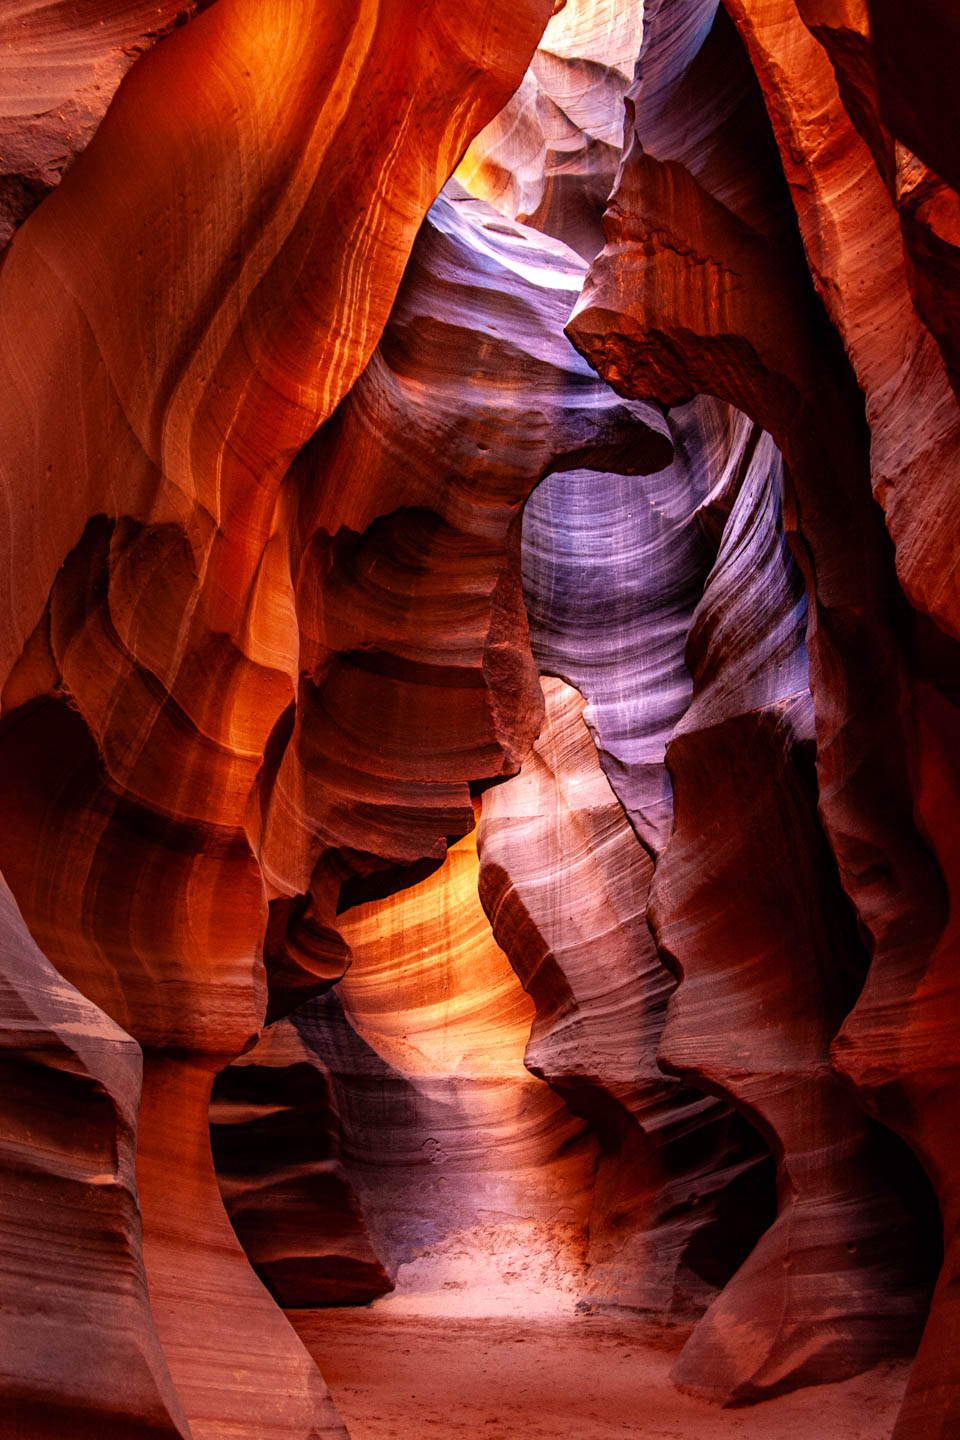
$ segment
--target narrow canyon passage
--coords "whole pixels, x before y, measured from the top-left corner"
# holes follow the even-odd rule
[[[0,8],[0,1422],[3,1440],[735,1440],[957,1440],[960,1435],[960,335],[960,13],[953,1],[681,0],[15,0]]]
[[[441,869],[417,887],[344,913],[341,929],[354,954],[351,969],[337,990],[344,1019],[330,1026],[321,1001],[299,1025],[331,1070],[345,1134],[344,1156],[377,1249],[396,1278],[396,1289],[379,1307],[385,1312],[523,1316],[569,1310],[581,1294],[589,1201],[596,1161],[596,1141],[586,1126],[523,1063],[534,1010],[506,956],[497,945],[479,901],[475,832],[452,847]]]

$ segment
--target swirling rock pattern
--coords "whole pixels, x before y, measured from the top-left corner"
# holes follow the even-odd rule
[[[885,1148],[829,1065],[829,1046],[861,983],[866,960],[816,814],[812,766],[813,708],[807,682],[804,589],[779,527],[781,460],[767,436],[760,440],[741,486],[689,637],[687,653],[694,679],[694,697],[667,750],[676,796],[676,826],[654,876],[650,913],[659,944],[683,980],[668,1009],[660,1055],[668,1069],[730,1096],[767,1136],[778,1161],[780,1204],[776,1221],[699,1324],[673,1371],[678,1382],[736,1403],[761,1397],[804,1381],[842,1378],[901,1348],[907,1354],[919,1333],[926,1294],[910,1260],[917,1239],[885,1173]],[[750,874],[750,886],[736,885],[736,874]]]
[[[68,1430],[80,1440],[118,1440],[132,1433],[183,1440],[191,1434],[165,1360],[150,1308],[142,1256],[135,1173],[137,1114],[142,1060],[137,1043],[58,975],[30,937],[7,885],[0,880],[0,1071],[2,1075],[3,1123],[0,1141],[0,1262],[4,1271],[3,1398],[5,1426],[16,1436],[56,1437]]]
[[[880,92],[877,52],[866,6],[837,8],[828,0],[799,0],[800,15],[832,61],[843,106],[866,145],[898,214],[904,246],[904,275],[918,315],[939,346],[947,369],[948,378],[956,392],[960,359],[957,348],[958,314],[957,292],[960,287],[960,202],[955,191],[886,127]],[[892,252],[887,259],[888,268],[895,269],[896,258]],[[832,164],[839,169],[839,159],[832,157]],[[861,305],[868,297],[861,295],[857,297]]]
[[[356,387],[296,463],[294,583],[301,638],[301,675],[291,737],[261,808],[263,864],[274,894],[310,896],[309,919],[335,929],[338,887],[326,883],[332,867],[341,875],[443,858],[447,841],[473,825],[468,780],[490,780],[518,769],[543,712],[520,591],[519,518],[522,501],[545,474],[592,461],[634,473],[659,468],[673,448],[662,414],[650,407],[625,404],[597,379],[564,338],[561,329],[586,268],[566,246],[502,219],[496,211],[453,185],[437,200],[423,229],[381,343]],[[301,965],[303,995],[318,978],[302,960],[302,912],[296,909],[287,928],[287,969]]]
[[[548,0],[473,5],[451,20],[442,6],[338,5],[334,0],[222,1],[172,33],[131,68],[86,150],[12,240],[0,274],[3,481],[7,497],[2,524],[3,866],[32,932],[60,972],[145,1048],[136,1173],[151,1312],[192,1435],[342,1436],[319,1373],[253,1275],[222,1208],[210,1154],[207,1112],[212,1076],[258,1034],[266,1000],[261,948],[267,910],[252,796],[268,748],[267,778],[276,774],[276,727],[295,698],[300,646],[285,523],[293,510],[283,480],[292,458],[361,372],[379,337],[421,218],[465,145],[516,86],[550,10]]]
[[[951,635],[957,636],[955,494],[958,475],[956,360],[957,255],[960,232],[957,195],[900,149],[893,189],[909,263],[905,273],[891,205],[836,98],[835,88],[797,29],[781,25],[773,29],[761,8],[737,16],[760,80],[795,200],[810,266],[865,394],[873,486],[896,546],[897,573],[908,599]],[[893,944],[886,924],[867,918],[878,941],[870,976],[834,1047],[837,1065],[854,1080],[869,1107],[908,1137],[935,1182],[943,1213],[947,1253],[908,1397],[897,1436],[948,1434],[960,1415],[957,1380],[943,1356],[960,1331],[950,1278],[958,1268],[956,1183],[946,1137],[956,1123],[955,1086],[957,952],[940,885],[928,882],[936,924],[917,931],[919,946]],[[945,695],[922,685],[910,695],[921,779],[914,800],[918,820],[951,896],[956,890],[954,826],[945,819],[955,787],[945,749],[955,747],[958,720],[949,681]],[[890,112],[894,125],[931,153],[909,111],[910,99]],[[798,127],[808,133],[829,115],[833,146],[798,146]],[[801,98],[786,73],[802,53],[808,70]],[[920,28],[941,25],[941,44],[951,53],[951,20],[933,13]],[[922,1036],[923,1059],[903,1038]],[[904,431],[903,416],[923,416],[922,424]],[[881,46],[890,41],[879,6]]]
[[[833,67],[800,19],[765,0],[732,0],[730,7],[761,85],[793,199],[811,273],[828,313],[842,339],[864,397],[870,436],[871,481],[896,548],[898,577],[911,603],[929,614],[954,638],[960,637],[960,600],[953,561],[960,537],[954,530],[960,474],[960,410],[940,348],[916,311],[904,267],[898,213],[868,149],[843,106]],[[944,217],[948,235],[940,242],[955,251],[960,240],[960,212],[954,195],[953,215]],[[902,415],[923,414],[923,430],[904,445]]]
[[[287,745],[260,793],[261,858],[274,896],[265,952],[274,1014],[341,978],[349,962],[352,926],[340,923],[336,908],[369,892],[384,894],[437,867],[454,837],[474,823],[469,785],[516,771],[540,720],[541,706],[520,592],[518,509],[529,491],[547,472],[594,460],[634,472],[660,467],[673,451],[668,428],[657,409],[623,403],[596,378],[561,333],[586,268],[570,249],[503,218],[455,186],[448,186],[424,224],[381,342],[357,385],[295,464],[294,584],[301,639],[301,679]],[[396,1267],[397,1242],[376,1218],[383,1203],[360,1179],[378,1251]],[[271,1194],[294,1249],[287,1196],[259,1187],[263,1229]],[[345,1142],[362,1153],[366,1122],[361,1115]],[[311,1251],[311,1224],[305,1210],[300,1252]],[[339,987],[347,1003],[357,983],[355,967]],[[306,1130],[301,1164],[315,1159]],[[402,1066],[387,1088],[402,1093]],[[419,1194],[410,1202],[422,1218],[426,1201]],[[503,400],[511,391],[524,399],[512,409]],[[396,1143],[377,1131],[388,1152]],[[444,1024],[462,1023],[452,1010]],[[226,1173],[225,1194],[236,1190]]]
[[[579,1293],[672,1315],[701,1307],[731,1261],[730,1210],[756,1207],[756,1150],[737,1148],[729,1100],[769,1143],[780,1175],[777,1218],[707,1309],[676,1369],[679,1383],[737,1403],[838,1375],[911,1344],[924,1297],[913,1211],[924,1193],[891,1129],[906,1137],[938,1190],[947,1249],[896,1440],[948,1440],[960,1425],[957,1130],[958,472],[960,173],[949,101],[957,22],[942,0],[920,0],[910,26],[880,0],[576,0],[433,0],[20,4],[0,21],[0,243],[0,394],[0,837],[4,1070],[0,1259],[17,1318],[2,1400],[21,1433],[287,1440],[344,1436],[320,1377],[251,1268],[220,1199],[274,1294],[297,1304],[398,1288],[386,1304],[427,1308],[568,1307]],[[479,908],[473,800],[527,765],[485,803],[483,892],[509,961]],[[219,1188],[207,1128],[213,1078],[242,1052],[214,1099]],[[442,184],[475,139],[461,174],[499,209]],[[551,700],[545,719],[531,641]]]
[[[602,1147],[591,1212],[586,1299],[676,1319],[700,1313],[718,1281],[744,1258],[730,1214],[745,1206],[753,1222],[763,1224],[762,1193],[756,1185],[756,1156],[725,1106],[702,1093],[665,1080],[655,1064],[672,978],[660,962],[647,923],[645,906],[654,868],[607,783],[583,718],[584,700],[561,679],[544,679],[547,722],[521,775],[485,795],[479,832],[480,894],[495,933],[536,1005],[536,1019],[526,1051],[526,1064],[594,1125]]]
[[[9,6],[0,23],[0,248],[6,244],[19,224],[60,179],[64,170],[89,142],[121,80],[138,55],[199,9],[198,0],[84,0],[80,4],[54,5],[30,1]]]
[[[765,135],[760,93],[725,20],[719,17],[693,58],[676,40],[683,27],[676,8],[660,28],[648,23],[634,103],[635,124],[606,222],[608,245],[588,281],[570,332],[622,393],[680,401],[697,389],[718,394],[740,406],[773,433],[790,469],[788,523],[810,600],[809,655],[816,728],[818,808],[841,878],[869,938],[873,961],[866,984],[836,1043],[836,1061],[861,1083],[861,1095],[875,1102],[886,1081],[883,1115],[910,1139],[944,1196],[943,1163],[932,1161],[905,1109],[906,1076],[893,1079],[890,1034],[911,1029],[908,1006],[934,955],[943,953],[949,845],[938,867],[915,826],[910,661],[902,639],[910,624],[866,490],[868,463],[857,398],[807,287],[806,268],[778,193],[779,161]],[[797,205],[810,264],[867,395],[874,487],[890,452],[906,476],[923,474],[928,438],[934,450],[949,432],[952,395],[941,384],[928,426],[890,438],[892,417],[905,415],[904,401],[876,415],[869,386],[899,348],[887,341],[900,322],[915,335],[916,313],[900,303],[901,281],[893,285],[874,317],[866,324],[871,292],[831,278],[831,266],[856,254],[839,243],[858,226],[840,168],[824,169],[832,144],[863,147],[848,120],[838,114],[837,127],[792,125],[808,102],[797,93],[803,66],[783,68],[779,43],[803,46],[788,7],[731,6],[756,64]],[[917,493],[904,523],[927,528],[923,544],[944,546],[944,556],[930,561],[928,595],[911,578],[911,545],[886,513],[898,547],[897,565],[910,593],[949,628],[949,527],[930,526]],[[704,136],[693,146],[686,131],[649,123],[642,92],[646,72],[671,76],[672,94],[700,115]],[[723,72],[740,89],[740,104],[711,110],[697,57],[722,53],[730,61]],[[948,1423],[950,1383],[940,1382],[931,1404],[917,1403],[931,1434]],[[919,336],[916,353],[930,357],[908,383],[922,386],[944,371],[936,344]],[[883,184],[872,160],[847,172],[854,194]],[[950,1330],[949,1308],[937,1299],[928,1329],[933,1356],[942,1357],[939,1324]],[[812,71],[835,98],[836,79],[822,50]],[[863,214],[887,227],[892,207],[886,192]],[[900,265],[899,228],[894,246],[884,240],[883,265]],[[878,362],[876,338],[882,334],[888,348]],[[906,411],[924,413],[930,395]],[[825,1024],[842,1022],[842,1005]],[[856,567],[840,559],[856,552]]]
[[[885,1150],[829,1069],[829,1044],[853,998],[866,963],[816,817],[811,765],[813,722],[805,646],[806,606],[802,580],[785,546],[780,519],[780,462],[771,440],[744,417],[701,403],[669,418],[678,456],[671,469],[633,483],[581,471],[549,478],[532,497],[525,514],[525,570],[534,650],[542,667],[579,678],[588,691],[601,758],[639,835],[658,857],[673,823],[670,783],[651,790],[668,739],[671,770],[685,788],[685,805],[653,880],[657,939],[685,981],[672,1004],[661,1056],[674,1072],[736,1102],[769,1140],[781,1167],[782,1214],[695,1332],[676,1373],[681,1383],[727,1400],[744,1401],[814,1378],[836,1377],[914,1341],[925,1297],[922,1278],[909,1262],[908,1216],[885,1178]],[[489,900],[503,944],[535,976],[533,993],[556,968],[557,995],[543,1002],[560,1038],[531,1046],[532,1063],[569,1085],[579,1069],[567,1036],[577,976],[574,934],[588,909],[560,898],[577,877],[570,859],[544,860],[558,826],[544,798],[528,808],[525,843],[497,840],[496,817],[527,775],[490,798],[482,835],[491,834]],[[778,1021],[766,1051],[755,1035],[763,1012],[778,1010],[771,968],[795,1005],[805,984],[791,1063],[781,1042],[785,1021]],[[736,871],[767,874],[780,913],[764,932],[763,905],[752,886],[743,891],[742,930],[731,899]],[[646,1037],[646,1064],[652,1065],[671,985],[661,971]],[[797,888],[797,916],[787,910],[796,847],[812,868]],[[642,1032],[621,1003],[620,1056]],[[534,747],[548,775],[561,771],[546,732]],[[650,872],[626,886],[642,922]],[[902,1236],[884,1273],[880,1239],[890,1228]],[[862,1231],[839,1236],[853,1194]],[[832,1206],[835,1254],[827,1253],[822,1221]],[[810,1279],[822,1270],[835,1277],[836,1294]],[[656,794],[660,809],[636,805],[637,791]],[[788,967],[768,954],[787,954],[798,967],[794,980]],[[733,968],[723,1004],[723,956]],[[764,957],[749,980],[751,945]],[[722,1169],[713,1151],[713,1180],[720,1188]],[[714,836],[730,829],[713,862]],[[809,1278],[792,1283],[785,1263]],[[819,919],[810,897],[821,894]],[[539,816],[546,829],[533,843]],[[593,865],[601,846],[586,849]]]
[[[343,1157],[373,1242],[398,1286],[388,1305],[425,1311],[484,1313],[570,1310],[581,1291],[586,1225],[596,1150],[590,1130],[522,1063],[534,1008],[493,935],[478,898],[478,861],[473,834],[452,847],[443,866],[417,886],[344,912],[340,923],[354,955],[351,968],[335,992],[298,1010],[293,1020],[305,1042],[329,1065],[343,1125]]]
[[[341,1126],[329,1073],[317,1053],[306,1044],[292,1021],[284,1018],[267,1028],[255,1048],[216,1077],[210,1111],[212,1149],[220,1188],[231,1223],[258,1275],[284,1308],[366,1302],[394,1288],[369,1239],[359,1204],[340,1159],[342,1147]]]
[[[565,241],[589,262],[604,244],[599,221],[616,173],[623,136],[623,99],[640,45],[644,8],[627,0],[567,0],[550,21],[521,86],[500,113],[473,141],[456,175],[469,191],[496,206],[503,214]]]
[[[716,553],[718,534],[756,440],[753,424],[724,405],[702,399],[669,412],[664,421],[674,442],[674,461],[640,484],[630,478],[584,470],[549,477],[532,495],[524,511],[523,540],[524,598],[530,616],[532,649],[541,672],[567,679],[590,701],[583,717],[594,736],[603,768],[642,843],[655,859],[672,828],[672,797],[664,757],[667,740],[689,704],[692,681],[683,656],[687,634]]]

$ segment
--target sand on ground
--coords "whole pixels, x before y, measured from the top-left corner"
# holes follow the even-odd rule
[[[845,1382],[801,1390],[749,1408],[726,1409],[675,1390],[668,1373],[687,1332],[637,1320],[588,1315],[565,1318],[485,1318],[391,1313],[388,1307],[288,1311],[288,1316],[321,1368],[353,1440],[552,1440],[727,1440],[889,1440],[908,1374],[907,1362],[887,1364]]]

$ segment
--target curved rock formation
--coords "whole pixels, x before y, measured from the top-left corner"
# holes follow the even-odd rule
[[[422,215],[467,142],[516,86],[550,8],[547,0],[514,5],[478,0],[451,20],[442,6],[341,6],[333,0],[287,0],[266,9],[247,0],[221,0],[139,60],[120,86],[92,142],[12,241],[0,272],[3,480],[8,498],[2,523],[3,818],[0,859],[27,922],[59,971],[145,1047],[137,1169],[151,1312],[193,1436],[342,1435],[318,1372],[252,1274],[222,1209],[210,1155],[207,1113],[211,1077],[258,1033],[266,997],[260,953],[267,903],[246,812],[266,754],[296,693],[300,644],[289,562],[290,460],[355,380],[377,342]]]
[[[840,100],[870,154],[898,215],[904,247],[904,276],[919,317],[941,350],[949,381],[956,392],[960,373],[957,333],[960,320],[957,297],[960,286],[960,199],[952,188],[886,127],[881,97],[877,50],[866,6],[837,8],[828,0],[803,0],[797,5],[803,20],[826,50],[835,71]],[[853,300],[857,309],[865,308],[870,299],[876,312],[879,291],[871,297],[861,291]],[[887,245],[885,252],[887,270],[896,273],[898,259],[894,247]],[[840,154],[829,157],[830,168],[841,171]],[[843,164],[844,186],[849,186],[851,164]],[[855,236],[849,232],[844,238],[848,250]],[[862,259],[853,258],[859,270],[867,268]],[[945,34],[940,42],[949,50],[949,39]],[[876,182],[868,174],[866,182],[874,188]],[[903,284],[898,285],[902,311]],[[960,35],[953,47],[960,53]],[[900,384],[915,384],[917,376]],[[865,239],[857,236],[856,243],[862,247]]]
[[[478,862],[473,834],[452,847],[443,866],[417,886],[344,912],[340,922],[353,954],[353,965],[334,993],[298,1010],[293,1020],[305,1043],[329,1065],[343,1125],[343,1158],[376,1248],[398,1284],[389,1306],[423,1311],[484,1314],[570,1310],[581,1292],[586,1223],[595,1162],[593,1136],[552,1091],[528,1073],[522,1061],[534,1010],[508,960],[495,941],[477,894]]]
[[[960,391],[960,169],[949,98],[958,31],[944,0],[920,0],[909,24],[884,0],[464,0],[463,4],[329,0],[83,0],[67,5],[20,0],[0,22],[0,244],[0,379],[0,830],[3,1063],[0,1254],[8,1333],[0,1393],[23,1440],[141,1434],[199,1440],[343,1440],[318,1372],[248,1263],[286,1304],[355,1299],[397,1287],[387,1306],[569,1310],[578,1295],[674,1317],[708,1307],[676,1367],[679,1383],[736,1404],[840,1375],[910,1346],[924,1305],[926,1191],[899,1134],[937,1187],[947,1249],[896,1440],[948,1440],[960,1424],[957,889]],[[777,1160],[777,1216],[754,1246],[764,1205],[758,1134]],[[482,866],[467,838],[483,791]]]
[[[441,863],[449,840],[473,824],[468,781],[483,782],[517,769],[540,719],[540,705],[520,594],[518,514],[521,502],[546,472],[593,460],[634,472],[657,468],[671,456],[671,439],[659,411],[625,404],[600,383],[561,334],[586,267],[568,248],[503,219],[453,185],[437,200],[421,232],[383,337],[363,377],[294,465],[293,573],[301,639],[299,695],[259,789],[260,852],[273,900],[265,950],[274,1015],[342,977],[350,955],[337,905],[397,888]],[[286,1213],[276,1222],[290,1232],[283,1244],[307,1255],[315,1243],[308,1232],[293,1240],[297,1222]],[[397,1251],[386,1226],[377,1231],[376,1248],[388,1258]],[[258,1187],[261,1229],[274,1191]],[[313,1164],[316,1153],[305,1130],[301,1164]],[[251,1253],[266,1278],[262,1247],[254,1240]],[[304,1210],[304,1232],[326,1224]],[[339,988],[348,998],[355,982],[352,973]],[[512,392],[523,398],[512,410],[503,399]],[[275,1192],[279,1212],[287,1209],[286,1193]],[[236,1193],[228,1173],[224,1193]]]
[[[288,1018],[269,1026],[254,1049],[221,1072],[215,1081],[210,1110],[212,1150],[221,1192],[234,1230],[254,1268],[280,1304],[287,1308],[364,1303],[394,1288],[371,1244],[359,1204],[340,1159],[342,1147],[341,1126],[328,1070]]]
[[[895,1014],[926,969],[946,916],[944,881],[915,825],[911,787],[910,693],[903,639],[906,615],[866,486],[868,469],[858,398],[812,296],[778,183],[779,160],[765,136],[761,94],[725,18],[719,18],[693,60],[678,42],[683,11],[674,10],[660,25],[649,23],[635,91],[633,132],[606,222],[608,245],[589,280],[570,332],[622,393],[678,401],[699,390],[720,394],[752,415],[774,435],[788,464],[793,492],[787,518],[810,600],[810,680],[816,719],[818,809],[844,885],[870,938],[873,959],[869,979],[843,1032],[864,1055],[879,1054]],[[789,129],[821,91],[798,92],[803,69],[784,67],[780,44],[806,45],[788,14],[780,25],[770,6],[731,6],[767,87],[764,94],[794,189],[812,268],[866,391],[875,489],[885,502],[883,472],[888,463],[920,479],[929,445],[945,445],[953,396],[945,390],[919,432],[891,440],[893,419],[905,414],[905,384],[922,386],[944,366],[921,335],[914,353],[930,357],[908,381],[906,368],[871,403],[871,352],[882,370],[899,351],[889,338],[901,320],[914,335],[915,315],[891,281],[890,304],[867,322],[872,289],[851,287],[829,268],[857,252],[842,249],[843,235],[892,214],[886,192],[863,214],[848,203],[845,178],[861,198],[882,182],[872,162],[830,172],[820,135],[855,153],[862,143],[838,110],[835,127]],[[911,592],[949,625],[949,567],[930,550],[924,561],[888,506],[888,519],[898,544],[898,567]],[[924,534],[920,546],[949,546],[949,527],[933,523],[916,492],[902,515]],[[713,105],[704,87],[704,54],[737,86],[741,100],[727,107]],[[671,103],[701,116],[702,138],[663,124]],[[837,85],[826,56],[818,50],[810,71],[827,95]],[[923,1154],[916,1127],[906,1121],[901,1105],[883,1111]],[[657,77],[657,113],[649,114],[644,75]],[[899,229],[893,246],[885,239],[882,265],[899,263]],[[840,1026],[842,1004],[823,1023]],[[870,326],[885,339],[870,351]],[[912,578],[929,562],[928,581]],[[927,1424],[942,1424],[935,1411],[927,1411]],[[849,1049],[841,1063],[856,1073]]]
[[[701,1321],[673,1370],[678,1383],[739,1404],[806,1382],[843,1378],[892,1353],[909,1353],[920,1331],[926,1294],[911,1257],[918,1240],[885,1172],[889,1152],[829,1066],[829,1046],[862,981],[866,960],[817,813],[812,766],[813,716],[803,640],[806,608],[802,582],[779,529],[781,463],[769,437],[762,437],[742,485],[687,643],[695,695],[666,752],[676,796],[676,828],[654,875],[650,913],[659,945],[683,981],[669,1005],[660,1055],[669,1070],[730,1097],[768,1138],[778,1162],[779,1209],[775,1222]]]
[[[800,20],[755,0],[731,0],[730,6],[761,86],[795,207],[811,273],[828,314],[841,337],[863,394],[870,433],[871,482],[896,548],[897,573],[908,599],[956,638],[960,638],[960,593],[953,563],[960,535],[954,527],[960,510],[960,406],[938,344],[917,313],[904,265],[898,213],[869,150],[846,112],[829,59]],[[944,217],[956,248],[960,244],[960,209],[954,194],[952,218]],[[904,445],[903,417],[922,414],[923,428]]]
[[[10,6],[0,20],[0,245],[4,246],[23,219],[60,180],[62,173],[90,141],[120,82],[136,58],[202,6],[195,0],[86,0],[70,5],[51,5],[40,0]]]
[[[584,718],[594,736],[603,768],[639,838],[655,859],[672,828],[672,798],[664,757],[667,740],[689,704],[692,682],[683,656],[687,634],[715,555],[722,524],[756,441],[755,426],[727,406],[702,399],[669,412],[665,421],[675,446],[675,460],[640,484],[629,478],[583,470],[550,477],[533,493],[524,511],[523,540],[524,595],[530,618],[532,648],[541,672],[565,678],[589,700]]]
[[[335,931],[338,888],[328,878],[443,859],[447,841],[473,824],[468,781],[488,781],[516,771],[540,722],[541,706],[520,592],[518,512],[528,492],[546,473],[593,461],[633,473],[656,469],[671,456],[671,440],[658,410],[625,404],[601,384],[564,338],[561,329],[586,268],[566,246],[503,220],[496,212],[453,185],[435,203],[418,241],[383,337],[363,377],[293,467],[298,501],[294,524],[293,574],[301,638],[299,687],[292,731],[270,787],[261,786],[261,855],[274,894],[310,896],[308,909],[291,911],[284,948],[285,984],[305,996],[339,970],[318,969],[300,934],[305,923]],[[326,946],[323,962],[343,961]]]
[[[0,1138],[0,1264],[3,1270],[3,1398],[5,1423],[16,1436],[53,1437],[68,1433],[80,1440],[120,1440],[131,1433],[184,1440],[191,1434],[164,1358],[151,1311],[140,1247],[140,1223],[135,1176],[137,1113],[142,1061],[138,1044],[56,973],[29,935],[6,883],[0,881],[0,1070],[3,1116]]]
[[[572,687],[557,679],[544,679],[547,721],[520,776],[485,795],[479,833],[480,895],[501,944],[536,1005],[536,1019],[526,1051],[526,1064],[594,1125],[602,1147],[589,1227],[587,1300],[677,1319],[700,1314],[716,1283],[733,1271],[765,1218],[756,1155],[735,1117],[718,1101],[665,1079],[655,1064],[672,978],[660,963],[647,923],[646,903],[654,868],[605,779],[583,718],[584,700]],[[750,1218],[729,1223],[741,1206]]]
[[[834,1044],[834,1058],[841,1072],[851,1076],[868,1107],[903,1134],[920,1157],[937,1190],[943,1218],[944,1259],[904,1405],[894,1433],[896,1440],[948,1439],[960,1419],[960,1383],[955,1356],[960,1327],[957,1278],[960,1273],[960,1198],[954,1140],[960,1120],[960,1086],[957,1073],[958,1025],[957,985],[960,936],[955,900],[960,884],[960,854],[956,820],[958,795],[957,740],[960,718],[951,664],[949,698],[928,682],[917,685],[915,710],[920,754],[917,800],[920,820],[949,886],[952,901],[950,917],[925,967],[888,964],[877,973],[873,967],[864,991]]]
[[[456,175],[469,191],[493,204],[510,219],[520,221],[564,241],[589,262],[603,246],[600,220],[616,174],[623,137],[623,99],[641,43],[643,7],[628,0],[567,0],[550,21],[521,86],[499,114],[473,141]]]

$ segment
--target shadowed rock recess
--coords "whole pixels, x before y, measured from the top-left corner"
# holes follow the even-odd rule
[[[18,1440],[347,1440],[321,1372],[282,1311],[372,1303],[370,1325],[517,1326],[622,1326],[635,1348],[676,1337],[672,1380],[700,1410],[686,1440],[710,1434],[710,1402],[739,1407],[911,1361],[892,1440],[955,1440],[960,1433],[960,201],[960,28],[952,0],[725,0],[87,0],[67,5],[21,0],[0,16],[0,1430]]]

